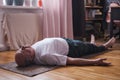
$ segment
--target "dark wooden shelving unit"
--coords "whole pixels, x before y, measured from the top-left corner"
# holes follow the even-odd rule
[[[90,32],[93,32],[91,33],[87,33],[88,32],[90,31],[86,31],[86,33],[86,35],[90,37],[90,34],[94,34],[98,36],[101,36],[102,35],[101,31],[102,33],[101,29],[103,25],[103,4],[101,4],[101,1],[104,1],[102,0],[84,0],[85,14],[85,30],[89,30],[86,28],[91,27],[90,29],[94,30]]]

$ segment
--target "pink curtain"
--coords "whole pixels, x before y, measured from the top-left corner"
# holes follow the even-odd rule
[[[43,2],[44,19],[43,30],[43,38],[48,37],[62,37],[73,38],[73,28],[72,24],[73,26],[72,21],[72,0],[42,0]]]

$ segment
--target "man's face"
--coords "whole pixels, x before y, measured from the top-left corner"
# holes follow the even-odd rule
[[[34,53],[31,47],[27,46],[29,47],[23,47],[15,53],[17,53],[16,56],[17,54],[16,58],[16,62],[17,62],[19,66],[26,66],[31,64],[34,58]]]

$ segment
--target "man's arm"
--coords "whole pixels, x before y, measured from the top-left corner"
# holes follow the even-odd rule
[[[89,59],[77,58],[73,58],[69,57],[68,56],[66,65],[70,65],[83,66],[93,65],[98,66],[107,66],[111,64],[112,63],[105,62],[103,61],[107,59],[106,58],[102,58],[94,59]]]

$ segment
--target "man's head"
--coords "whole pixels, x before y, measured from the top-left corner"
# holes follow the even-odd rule
[[[32,64],[34,59],[35,53],[32,47],[28,46],[27,47],[23,47],[18,50],[17,51],[15,55],[15,60],[18,66],[24,67],[29,65]]]

